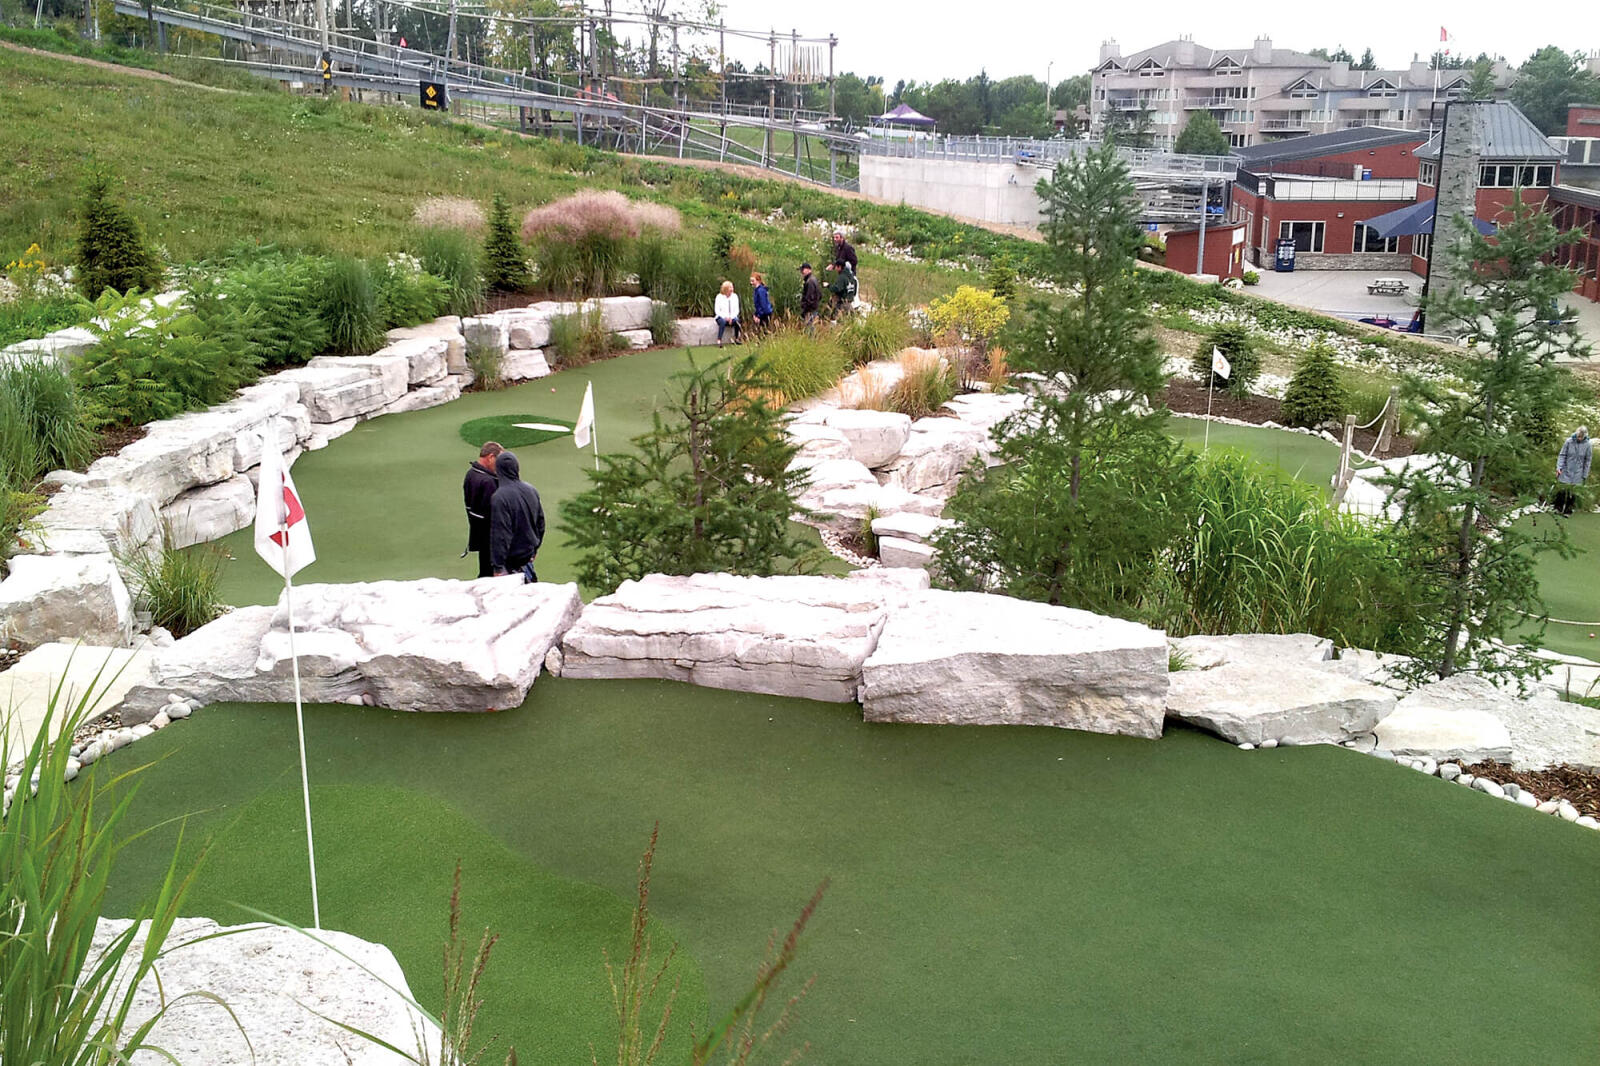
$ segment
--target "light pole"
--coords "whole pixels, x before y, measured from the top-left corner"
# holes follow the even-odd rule
[[[1050,109],[1050,102],[1052,87],[1050,78],[1053,67],[1053,61],[1047,62],[1047,72],[1045,82],[1045,115],[1046,123],[1055,129],[1053,118]]]

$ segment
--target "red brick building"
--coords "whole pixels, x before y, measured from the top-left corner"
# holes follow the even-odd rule
[[[1552,190],[1547,204],[1558,227],[1564,230],[1577,230],[1583,237],[1578,243],[1558,250],[1556,256],[1558,261],[1579,273],[1580,278],[1575,291],[1591,300],[1600,301],[1600,190],[1561,185]]]
[[[1600,104],[1571,104],[1568,109],[1566,133],[1566,137],[1583,138],[1600,138]]]
[[[1189,273],[1202,273],[1222,279],[1241,277],[1245,268],[1244,257],[1246,235],[1243,223],[1224,223],[1207,226],[1205,232],[1204,263],[1195,268],[1200,256],[1200,230],[1198,226],[1175,228],[1165,234],[1167,266]]]

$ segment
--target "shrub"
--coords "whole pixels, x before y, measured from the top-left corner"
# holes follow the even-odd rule
[[[1251,387],[1260,376],[1260,357],[1248,327],[1238,322],[1224,322],[1200,339],[1191,362],[1192,373],[1200,385],[1226,391],[1235,396],[1248,395]],[[1212,376],[1213,348],[1220,350],[1231,366],[1229,377]]]
[[[420,202],[414,210],[413,220],[417,226],[426,229],[444,229],[462,232],[476,237],[484,233],[486,226],[485,216],[481,206],[475,201],[463,197],[443,196],[429,198]]]
[[[29,483],[17,479],[4,468],[0,468],[0,579],[7,575],[9,559],[15,555],[29,553],[31,549],[26,542],[30,522],[43,508],[46,502],[43,496],[29,490]],[[4,627],[0,625],[0,637],[5,637]]]
[[[1389,401],[1390,391],[1395,382],[1391,379],[1345,368],[1342,372],[1342,385],[1347,398],[1345,413],[1356,415],[1358,424],[1364,425],[1376,419]],[[1397,431],[1408,435],[1415,427],[1415,412],[1397,397],[1398,411]]]
[[[465,356],[467,364],[474,376],[474,387],[484,391],[492,391],[504,386],[503,370],[504,352],[498,345],[474,342],[467,345]]]
[[[1261,279],[1259,272],[1247,269],[1242,272],[1241,279],[1244,286],[1254,286],[1259,284]]]
[[[677,340],[677,318],[673,307],[663,301],[652,301],[649,325],[652,343],[658,346],[666,346],[675,344]]]
[[[21,298],[8,302],[0,301],[0,349],[19,341],[35,339],[55,330],[80,323],[83,318],[83,303],[75,296],[56,296],[40,298]]]
[[[859,364],[885,358],[898,353],[905,347],[910,336],[910,328],[903,313],[892,310],[877,310],[869,314],[855,316],[839,330],[839,343],[852,362]]]
[[[550,332],[547,353],[555,356],[555,364],[562,368],[579,366],[626,347],[626,343],[605,327],[602,310],[595,306],[586,311],[579,310],[551,317],[549,325]]]
[[[888,401],[889,408],[917,419],[932,415],[955,396],[958,386],[955,368],[935,353],[905,352],[901,358],[902,376],[889,392]]]
[[[75,256],[76,282],[81,292],[90,299],[97,299],[107,288],[123,293],[139,290],[153,290],[161,283],[162,271],[146,241],[143,227],[123,206],[112,199],[110,175],[101,170],[89,178],[79,210],[79,227]]]
[[[324,278],[323,303],[320,314],[327,331],[330,349],[341,354],[361,354],[375,350],[383,341],[385,328],[379,304],[378,291],[368,265],[360,259],[344,256],[329,262]]]
[[[940,334],[954,331],[965,343],[982,350],[1011,316],[1006,300],[989,291],[963,284],[947,297],[936,299],[929,304],[928,313],[933,329]]]
[[[326,261],[315,257],[290,257],[273,256],[252,264],[235,267],[220,274],[215,281],[217,291],[235,306],[250,310],[253,320],[250,341],[256,346],[262,365],[276,367],[302,364],[328,347],[330,333],[323,319],[324,287],[328,266]]]
[[[0,470],[15,489],[25,487],[52,469],[73,469],[83,467],[93,455],[94,441],[82,398],[66,368],[51,358],[0,360]]]
[[[754,250],[746,243],[737,243],[730,248],[726,258],[731,272],[742,281],[757,269],[758,257]]]
[[[1299,360],[1283,400],[1282,413],[1285,421],[1291,426],[1312,427],[1341,419],[1347,409],[1347,401],[1339,369],[1329,348],[1320,344],[1311,346]]]
[[[164,534],[160,547],[150,551],[137,549],[120,556],[118,561],[134,597],[137,609],[150,611],[153,624],[167,629],[176,637],[183,637],[220,616],[223,608],[218,587],[225,558],[220,549],[207,544],[182,549],[170,547]]]
[[[419,256],[423,270],[430,276],[440,279],[445,284],[445,298],[439,313],[462,316],[474,315],[482,310],[486,296],[478,242],[467,233],[457,229],[437,228],[423,231],[418,244]]]
[[[484,279],[489,288],[499,291],[516,292],[523,290],[529,281],[526,251],[513,223],[510,208],[503,196],[497,194],[492,204],[483,249],[483,269]]]
[[[728,265],[734,244],[734,236],[731,229],[725,225],[718,228],[711,240],[711,254],[720,262]]]
[[[380,330],[409,326],[433,319],[440,314],[449,298],[449,283],[424,271],[419,261],[409,255],[395,254],[373,264],[370,268],[377,296]]]
[[[813,334],[798,329],[780,329],[763,337],[757,344],[754,355],[762,376],[782,406],[816,395],[833,386],[848,367],[848,359],[834,337],[825,333]]]
[[[984,273],[984,284],[999,300],[1013,301],[1017,294],[1017,276],[1007,257],[1002,256],[991,259]]]

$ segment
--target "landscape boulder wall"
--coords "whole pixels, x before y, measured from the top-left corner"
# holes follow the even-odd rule
[[[862,703],[867,721],[976,725],[1040,725],[1151,738],[1161,736],[1166,703],[1168,650],[1164,634],[1139,624],[1079,610],[979,593],[926,591],[891,611],[876,647],[863,666]]]
[[[320,930],[311,935],[279,926],[223,927],[205,918],[180,918],[174,923],[155,971],[137,989],[128,1021],[130,1029],[160,1015],[145,1043],[169,1053],[172,1060],[148,1050],[132,1055],[132,1066],[150,1066],[171,1061],[210,1066],[399,1066],[414,1061],[353,1033],[328,1018],[376,1037],[409,1054],[439,1045],[439,1029],[416,1008],[403,971],[388,948],[339,931]],[[96,958],[132,924],[128,920],[101,918],[92,941],[89,957]],[[135,935],[128,959],[138,959],[147,939],[142,928]],[[125,964],[118,987],[131,979],[131,961]]]
[[[14,639],[26,650],[63,637],[88,644],[116,647],[128,644],[132,635],[132,599],[110,555],[26,555],[11,559],[11,574],[0,586],[0,636]]]
[[[1515,769],[1529,771],[1562,764],[1589,771],[1600,770],[1600,711],[1545,694],[1522,697],[1479,676],[1460,674],[1413,689],[1375,729],[1379,745],[1404,754],[1471,762],[1485,757],[1510,762]]]
[[[581,604],[576,584],[524,584],[511,578],[488,578],[471,581],[424,580],[299,586],[294,591],[297,648],[304,699],[309,702],[367,702],[399,711],[486,711],[520,706],[548,654],[579,615]],[[125,725],[149,720],[172,693],[205,704],[220,702],[286,702],[293,698],[287,614],[282,598],[276,607],[246,607],[229,613],[155,654],[148,679],[130,691],[121,708]]]
[[[658,678],[717,688],[836,702],[855,702],[864,664],[894,604],[904,602],[910,593],[901,585],[886,581],[853,581],[811,576],[749,577],[715,573],[686,576],[649,575],[641,580],[624,582],[615,593],[593,600],[562,640],[561,675],[573,678]]]

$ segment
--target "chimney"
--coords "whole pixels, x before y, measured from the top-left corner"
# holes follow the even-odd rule
[[[1350,82],[1350,64],[1346,61],[1336,61],[1331,64],[1329,75],[1331,85],[1341,87],[1348,86]]]
[[[1419,84],[1431,81],[1432,74],[1430,62],[1414,60],[1408,68],[1412,81]]]
[[[1193,66],[1195,59],[1195,47],[1192,35],[1179,38],[1175,53],[1176,62],[1180,66]]]
[[[1272,60],[1273,45],[1270,37],[1262,36],[1255,39],[1253,51],[1253,58],[1257,64],[1270,64]]]
[[[1099,62],[1103,64],[1110,59],[1121,59],[1121,54],[1120,47],[1113,37],[1102,42],[1099,55]]]
[[[1600,78],[1600,51],[1591,51],[1587,57],[1586,66],[1589,73]]]

